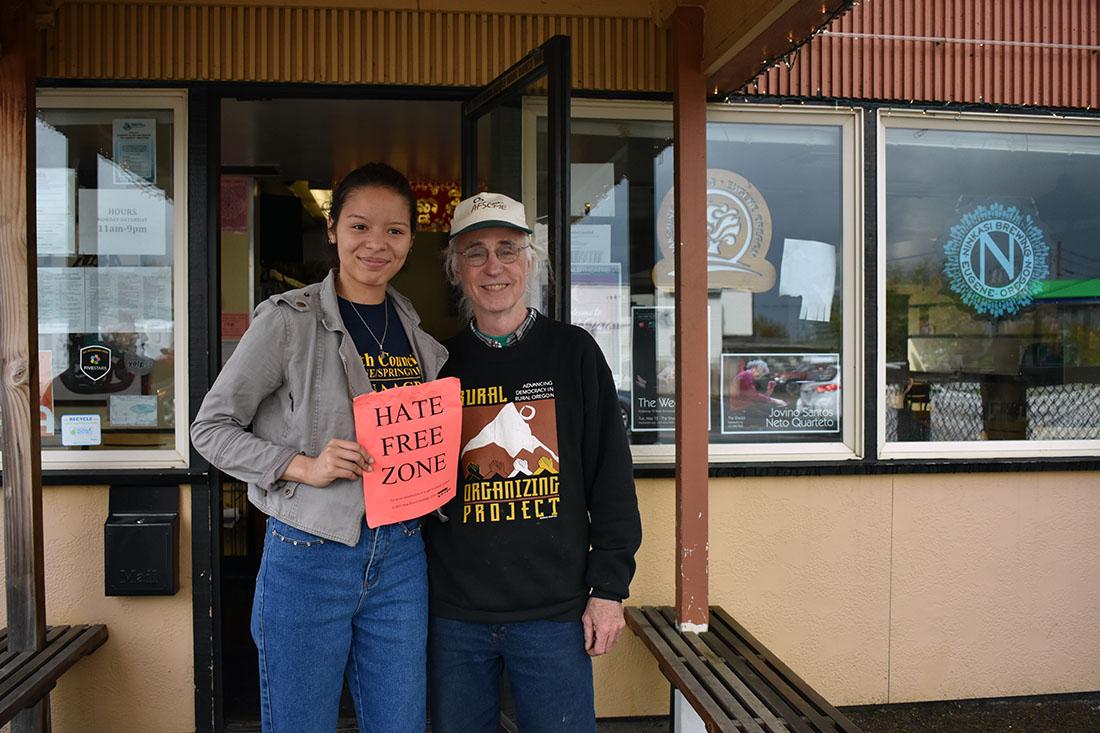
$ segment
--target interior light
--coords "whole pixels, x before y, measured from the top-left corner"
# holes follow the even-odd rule
[[[309,192],[317,204],[320,210],[327,216],[331,206],[332,200],[332,193],[331,189],[314,189],[310,188]]]

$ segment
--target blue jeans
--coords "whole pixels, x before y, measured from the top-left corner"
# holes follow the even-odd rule
[[[595,731],[594,699],[591,661],[584,649],[583,629],[580,622],[535,621],[492,624],[458,621],[433,616],[430,621],[429,653],[430,704],[433,733],[494,733],[499,727],[502,670],[507,672],[516,709],[518,729],[526,733],[591,733]]]
[[[254,597],[251,630],[259,652],[262,727],[266,733],[332,733],[337,726],[343,681],[346,676],[361,730],[372,729],[420,733],[425,730],[427,597],[426,559],[418,520],[368,530],[364,522],[359,543],[354,547],[322,539],[270,517]]]

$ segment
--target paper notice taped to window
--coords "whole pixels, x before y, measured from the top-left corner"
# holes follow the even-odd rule
[[[420,517],[439,508],[455,496],[458,473],[457,462],[461,425],[460,381],[451,377],[418,385],[402,387],[360,395],[353,402],[357,440],[374,459],[373,470],[362,474],[367,525],[372,528]]]

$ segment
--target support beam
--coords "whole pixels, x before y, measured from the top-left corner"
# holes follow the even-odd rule
[[[706,134],[706,81],[702,68],[703,53],[704,13],[700,7],[681,6],[673,13],[671,21],[674,109],[674,172],[675,246],[674,250],[676,395],[676,617],[682,629],[703,630],[708,622],[708,432],[709,368],[707,307]]]
[[[13,651],[39,651],[45,644],[45,625],[39,412],[38,394],[36,262],[34,256],[34,172],[35,42],[33,0],[10,0],[0,11],[0,410],[3,420],[3,470],[8,648]],[[13,731],[45,730],[48,726],[48,696],[35,707],[19,713],[13,721]]]

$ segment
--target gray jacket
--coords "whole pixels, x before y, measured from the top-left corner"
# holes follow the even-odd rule
[[[332,438],[355,440],[352,399],[373,389],[340,315],[332,270],[322,282],[274,296],[257,307],[252,322],[204,400],[191,429],[192,445],[214,466],[247,483],[249,500],[262,511],[292,526],[327,539],[354,546],[358,541],[364,513],[362,480],[337,480],[323,488],[279,479],[294,456],[300,453],[315,457]],[[447,356],[445,348],[418,327],[419,318],[409,301],[390,287],[388,291],[426,380],[435,379]]]

